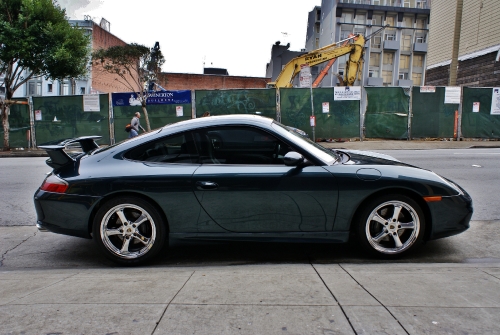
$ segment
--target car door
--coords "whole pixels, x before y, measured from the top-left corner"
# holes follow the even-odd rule
[[[314,232],[331,230],[336,211],[338,191],[333,176],[321,166],[295,167],[284,166],[283,156],[294,149],[287,143],[268,132],[258,128],[247,126],[227,126],[208,128],[194,132],[195,142],[199,149],[202,164],[193,175],[194,192],[201,205],[212,219],[224,229],[234,232]]]

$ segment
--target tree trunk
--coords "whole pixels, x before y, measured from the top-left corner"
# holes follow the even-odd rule
[[[146,127],[146,128],[148,132],[152,130],[151,129],[148,113],[145,105],[143,104],[142,106],[142,110],[145,117]]]
[[[10,108],[10,106],[9,105],[5,103],[1,105],[2,118],[2,122],[4,134],[3,149],[3,151],[10,151],[9,134],[9,125],[8,116]]]

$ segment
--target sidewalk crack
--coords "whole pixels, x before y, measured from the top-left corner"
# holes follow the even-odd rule
[[[194,270],[189,277],[182,286],[176,293],[168,303],[159,319],[154,328],[151,334],[152,335],[155,333],[161,321],[166,313],[167,310],[172,303],[173,301],[185,286],[194,274],[195,272]]]
[[[6,255],[10,252],[14,250],[20,246],[31,238],[35,236],[36,236],[38,231],[35,231],[32,235],[28,237],[12,248],[6,251],[1,255],[0,262],[0,267],[2,267],[5,260]]]
[[[384,308],[394,319],[401,327],[405,332],[406,334],[411,335],[408,331],[403,325],[396,317],[388,308],[387,306],[386,306],[370,292],[360,283],[353,277],[351,273],[350,273],[340,264],[338,264],[340,268],[344,271],[366,292]]]
[[[323,283],[325,287],[330,293],[331,295],[337,303],[342,312],[344,316],[348,322],[354,334],[357,335],[357,333],[350,319],[345,311],[343,307],[334,294],[330,289],[326,283],[317,270],[312,263],[312,262],[309,258],[309,262],[311,266],[314,270],[320,279]]]

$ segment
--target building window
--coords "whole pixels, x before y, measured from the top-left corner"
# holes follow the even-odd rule
[[[406,72],[400,72],[398,78],[401,80],[407,80],[408,78],[408,73]]]
[[[386,30],[387,31],[394,31],[395,29],[395,16],[387,16],[386,19],[386,25],[388,25],[391,27],[387,27]]]
[[[416,6],[417,8],[421,8],[426,9],[427,7],[427,3],[426,5],[427,1],[425,0],[417,0],[416,2]]]
[[[423,61],[424,57],[421,55],[414,55],[413,58],[413,67],[423,67]]]
[[[388,86],[392,85],[392,71],[382,71],[383,82],[384,86]]]
[[[402,69],[409,69],[410,67],[410,56],[408,55],[401,55],[400,58],[399,68]]]
[[[415,43],[425,43],[425,36],[419,35],[421,36],[415,36]]]
[[[356,24],[364,24],[362,25],[366,24],[366,16],[363,14],[361,14],[356,15],[356,16],[353,21]]]
[[[419,29],[425,29],[426,27],[426,19],[417,19],[416,22],[416,28]]]
[[[28,96],[41,96],[42,94],[42,83],[40,82],[29,82],[28,85]]]
[[[392,41],[396,40],[396,35],[393,33],[386,33],[385,36],[384,40],[388,40]]]
[[[372,24],[374,25],[381,26],[383,22],[383,16],[381,15],[373,15],[372,18]]]
[[[315,41],[315,49],[318,49],[319,47],[319,38],[316,38]]]
[[[403,27],[410,28],[414,27],[413,26],[413,19],[414,18],[410,17],[405,16],[403,19]]]
[[[345,23],[351,23],[353,22],[352,15],[353,17],[352,13],[346,12],[348,13],[343,12],[345,13],[342,13],[342,22]]]
[[[317,10],[316,13],[316,20],[319,21],[321,20],[321,10]]]
[[[369,77],[373,77],[378,78],[379,76],[379,71],[377,70],[369,70]]]
[[[53,91],[53,84],[51,83],[50,82],[47,86],[47,91],[50,93],[54,92]]]
[[[413,73],[412,76],[413,85],[416,86],[420,86],[421,84],[422,78],[422,74],[420,73]]]
[[[381,47],[382,36],[380,35],[376,35],[372,37],[372,42],[371,46],[374,48],[380,49]]]
[[[85,87],[80,87],[80,93],[81,95],[85,95],[85,91],[86,91]]]
[[[378,53],[371,53],[370,56],[369,62],[369,66],[380,66],[380,54]]]
[[[69,84],[65,83],[62,86],[63,90],[62,91],[62,95],[69,95]]]
[[[393,65],[394,61],[394,53],[384,53],[383,58],[383,64],[386,65]]]
[[[315,25],[315,33],[320,33],[320,25],[321,24],[317,23]]]
[[[410,35],[404,35],[402,36],[401,45],[401,50],[404,51],[411,51],[411,44],[412,36]]]

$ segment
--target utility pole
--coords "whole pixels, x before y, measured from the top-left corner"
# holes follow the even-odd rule
[[[453,41],[451,62],[450,66],[449,75],[449,79],[448,86],[456,86],[457,84],[458,59],[460,42],[461,24],[462,20],[463,4],[463,0],[456,0],[456,6],[455,23]]]

